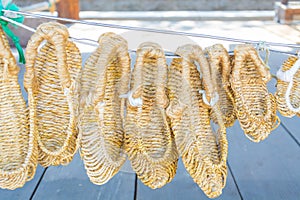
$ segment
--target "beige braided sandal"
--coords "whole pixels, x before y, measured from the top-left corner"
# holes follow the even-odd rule
[[[39,26],[35,34],[33,34],[27,46],[26,55],[26,69],[24,85],[28,92],[28,99],[30,110],[30,119],[37,123],[35,126],[30,126],[30,132],[33,133],[38,132],[39,162],[44,167],[52,165],[67,164],[71,161],[77,149],[77,125],[78,107],[79,77],[81,69],[81,55],[74,43],[68,40],[69,35],[66,27],[58,23],[50,22]],[[39,47],[44,40],[47,42],[39,50]]]
[[[269,93],[266,84],[271,80],[271,75],[268,68],[261,59],[253,46],[248,44],[241,45],[237,45],[234,51],[234,63],[230,80],[232,89],[234,94],[236,115],[245,134],[251,141],[258,142],[267,138],[271,131],[277,127],[280,124],[275,122],[280,119],[276,116],[276,103],[273,95]]]
[[[143,183],[153,189],[162,187],[173,179],[176,172],[178,156],[173,135],[169,124],[169,120],[166,115],[165,110],[168,104],[168,100],[166,92],[167,74],[167,66],[163,50],[157,43],[142,43],[137,50],[137,58],[131,81],[131,90],[128,95],[128,102],[125,128],[126,134],[126,139],[125,148],[131,162],[132,166],[138,177]]]
[[[33,178],[36,170],[37,163],[37,143],[36,138],[37,136],[35,132],[29,132],[29,124],[33,127],[34,120],[29,121],[28,116],[29,113],[24,100],[22,96],[18,80],[19,67],[17,66],[16,61],[11,51],[6,37],[2,29],[0,27],[0,103],[0,162],[0,188],[12,190],[23,186],[25,183]]]
[[[178,48],[176,52],[181,58],[174,58],[170,67],[168,83],[170,104],[167,110],[167,114],[171,119],[171,125],[174,132],[176,144],[185,166],[191,176],[208,197],[214,198],[220,195],[226,183],[227,173],[227,167],[226,163],[228,146],[225,129],[220,110],[216,110],[218,104],[216,104],[216,91],[213,91],[217,84],[212,85],[212,80],[208,63],[201,48],[196,45],[186,45]],[[220,127],[217,133],[214,132],[210,123],[210,109],[213,109],[216,114],[216,119]],[[205,87],[201,83],[200,74],[197,68],[196,61],[199,65]],[[213,104],[213,106],[209,106],[204,103],[203,98],[209,103]],[[201,95],[199,91],[203,90],[204,87],[206,92]]]
[[[277,104],[277,108],[281,115],[285,116],[286,117],[292,117],[296,115],[296,114],[300,115],[300,85],[299,87],[300,81],[300,60],[298,57],[294,56],[290,56],[282,65],[280,69],[278,70],[277,75],[277,89],[275,95],[276,100]]]
[[[122,148],[124,141],[124,133],[123,126],[125,99],[120,97],[121,94],[127,93],[129,89],[130,69],[130,58],[128,52],[128,46],[126,40],[119,36],[113,33],[105,33],[99,37],[99,46],[86,62],[83,71],[81,82],[80,125],[80,144],[81,156],[84,162],[86,170],[91,182],[100,185],[105,183],[111,179],[120,169],[126,160],[126,156],[123,152]]]
[[[228,52],[221,44],[217,44],[212,46],[205,49],[205,53],[208,55],[208,59],[210,66],[211,74],[213,71],[216,75],[217,82],[217,88],[214,89],[219,93],[219,98],[218,105],[221,110],[222,116],[226,127],[229,127],[233,125],[236,119],[233,102],[234,102],[232,88],[231,90],[229,79],[231,71],[231,67],[230,58]],[[212,112],[211,115],[213,121],[217,124],[217,118],[215,112]]]

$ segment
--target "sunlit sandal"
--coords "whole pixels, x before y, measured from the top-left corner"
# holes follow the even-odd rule
[[[0,28],[0,106],[0,184],[0,188],[9,189],[15,189],[23,186],[28,181],[32,179],[35,173],[37,164],[37,149],[36,132],[29,132],[29,127],[28,110],[22,96],[18,80],[19,67],[17,66],[16,61],[11,51],[4,32]],[[30,120],[30,127],[35,123],[34,120]]]
[[[210,70],[214,77],[217,81],[217,90],[219,97],[218,103],[221,110],[222,116],[226,127],[229,127],[233,125],[236,119],[233,102],[234,102],[233,95],[229,80],[230,75],[231,71],[231,64],[229,55],[226,49],[220,44],[216,44],[205,49],[205,53],[208,57],[209,64],[210,66]],[[213,111],[211,114],[212,119],[216,124],[217,120],[216,114]]]
[[[178,155],[174,139],[165,110],[168,104],[167,89],[167,66],[163,50],[157,43],[142,43],[138,49],[136,62],[131,80],[131,89],[128,95],[128,102],[125,128],[126,132],[126,141],[125,148],[131,162],[132,168],[136,172],[139,179],[146,185],[153,189],[162,187],[173,179],[177,168]]]
[[[126,160],[126,156],[122,149],[124,141],[124,133],[123,126],[125,99],[120,97],[120,95],[127,93],[129,89],[130,69],[130,58],[128,52],[128,46],[126,41],[122,37],[112,33],[105,33],[99,37],[99,46],[93,54],[88,59],[85,64],[81,80],[80,105],[80,149],[82,158],[89,177],[92,182],[99,185],[103,184],[110,180],[120,169]]]
[[[38,27],[36,33],[34,33],[28,43],[26,51],[26,71],[24,81],[24,85],[28,92],[28,101],[30,109],[30,120],[35,122],[35,126],[30,126],[30,133],[38,132],[39,162],[44,167],[52,165],[67,164],[71,161],[77,149],[77,137],[78,133],[77,128],[79,82],[81,67],[81,56],[79,51],[75,44],[68,39],[69,35],[66,27],[58,23],[52,22],[42,24]],[[45,41],[44,45],[41,44]]]
[[[170,67],[168,83],[170,104],[166,111],[171,120],[171,125],[174,132],[176,144],[186,169],[194,180],[209,198],[214,198],[220,195],[226,183],[227,173],[227,167],[226,163],[228,143],[226,137],[225,127],[222,121],[221,111],[215,110],[218,106],[217,101],[217,92],[213,89],[216,85],[213,86],[208,62],[201,48],[196,45],[185,45],[178,48],[176,52],[181,58],[174,58]],[[215,133],[210,122],[210,111],[212,108],[216,114],[216,119],[221,128]],[[196,66],[200,66],[201,76]],[[208,105],[202,100],[205,99]],[[201,82],[205,83],[205,87]],[[202,81],[200,78],[202,75]]]
[[[282,115],[286,117],[292,117],[296,114],[300,115],[300,68],[299,70],[300,65],[300,61],[299,57],[294,56],[290,56],[282,65],[280,69],[278,70],[277,75],[277,89],[275,95],[276,100],[277,104],[277,109],[280,113]]]
[[[234,96],[236,114],[242,129],[247,137],[254,142],[258,142],[267,138],[271,131],[278,126],[276,112],[276,104],[275,99],[272,94],[269,93],[266,84],[270,81],[271,77],[268,66],[262,61],[255,48],[249,44],[243,44],[241,45],[237,45],[234,50],[234,64],[232,67],[232,72],[230,80]]]

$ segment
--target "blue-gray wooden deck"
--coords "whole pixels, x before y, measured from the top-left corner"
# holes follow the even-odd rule
[[[272,134],[267,140],[258,144],[250,142],[246,138],[237,124],[228,130],[229,149],[228,166],[228,173],[227,184],[221,196],[216,199],[241,200],[275,200],[288,199],[293,200],[300,199],[300,166],[299,131],[295,131],[300,121],[298,117],[288,120],[283,120],[282,124]],[[43,199],[64,200],[68,199],[77,200],[85,199],[86,200],[102,199],[119,200],[132,200],[136,199],[143,200],[161,199],[168,200],[179,200],[208,199],[189,176],[180,160],[176,176],[172,182],[160,189],[152,190],[143,185],[136,177],[134,173],[120,172],[106,184],[102,186],[95,185],[90,182],[85,172],[82,161],[77,153],[74,159],[68,166],[50,167],[46,169],[38,167],[37,173],[32,181],[28,182],[24,187],[13,191],[4,190],[0,190],[0,200],[21,199],[34,199],[38,200]]]
[[[216,199],[225,200],[292,200],[300,199],[300,119],[296,117],[289,119],[281,117],[282,124],[264,141],[258,144],[250,141],[245,137],[237,122],[227,132],[229,146],[228,161],[228,174],[227,183],[222,195]],[[96,199],[113,200],[132,200],[136,199],[143,200],[153,199],[158,200],[181,200],[208,199],[193,181],[185,170],[180,160],[176,176],[172,182],[160,189],[152,190],[143,185],[137,178],[134,173],[127,172],[128,167],[120,172],[106,184],[102,186],[98,186],[91,183],[87,176],[82,162],[77,154],[72,162],[67,166],[50,167],[46,169],[39,166],[36,174],[33,180],[29,182],[22,188],[12,191],[0,189],[0,200],[12,200],[19,199],[23,200],[32,199],[36,200],[45,199],[64,200],[68,199],[77,200],[92,200]],[[287,57],[287,55],[272,53],[270,59],[270,65],[274,75],[276,70]],[[275,91],[275,82],[273,79],[269,86],[271,93]],[[89,55],[85,53],[85,58]]]

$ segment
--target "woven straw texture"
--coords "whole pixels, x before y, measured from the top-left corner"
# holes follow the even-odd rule
[[[124,116],[125,98],[121,99],[119,96],[128,92],[129,88],[130,70],[130,58],[128,52],[128,46],[126,40],[119,36],[113,33],[105,33],[99,37],[99,46],[95,52],[88,59],[85,64],[81,80],[80,105],[80,141],[81,155],[84,162],[87,173],[91,181],[96,184],[104,184],[109,180],[119,171],[126,159],[126,155],[123,152],[122,148],[124,141],[123,120]]]
[[[275,95],[276,100],[277,104],[277,109],[280,113],[282,115],[286,117],[291,117],[295,116],[296,112],[292,111],[287,105],[286,98],[286,94],[289,83],[279,78],[277,80],[277,89]],[[291,105],[295,108],[299,108],[300,106],[300,71],[299,68],[293,77],[292,76],[293,85],[290,92],[290,99]],[[295,64],[298,59],[299,58],[295,56],[291,56],[282,64],[281,69],[284,73],[285,72],[291,69],[291,67]]]
[[[234,51],[234,63],[230,80],[232,89],[234,94],[236,115],[244,132],[249,139],[255,142],[258,142],[265,139],[275,127],[277,119],[276,112],[276,103],[272,94],[268,93],[266,83],[271,79],[271,75],[267,67],[260,58],[257,52],[253,46],[248,44],[244,44],[242,45],[237,45]]]
[[[35,173],[37,164],[37,148],[36,133],[32,132],[29,133],[28,109],[22,96],[18,80],[19,67],[17,66],[16,61],[11,52],[8,42],[4,33],[0,27],[0,103],[0,161],[0,188],[11,189],[15,189],[23,186],[25,182],[32,179]],[[30,121],[30,126],[32,126],[35,121]]]
[[[125,123],[126,139],[125,148],[131,162],[132,166],[138,177],[143,183],[153,189],[161,187],[172,180],[176,172],[178,156],[174,139],[165,110],[168,104],[168,100],[166,91],[167,77],[167,67],[164,53],[161,47],[155,43],[142,43],[137,50],[137,58],[131,81],[131,91],[129,94],[129,99],[141,102],[136,104],[129,100],[127,108],[126,125]]]
[[[39,155],[38,159],[40,164],[45,167],[51,165],[68,164],[72,159],[77,149],[77,128],[79,80],[79,76],[81,69],[81,55],[76,45],[68,40],[68,31],[66,27],[58,23],[50,22],[39,26],[35,34],[33,34],[27,46],[26,53],[26,69],[24,85],[28,92],[28,99],[30,111],[30,120],[35,122],[36,126],[30,126],[30,133],[38,132],[38,137]],[[39,49],[40,44],[46,39],[46,44]]]
[[[202,95],[198,92],[204,88],[201,82],[200,74],[195,63],[199,64],[202,76],[211,79],[211,75],[209,71],[209,65],[200,47],[196,45],[186,45],[178,48],[176,54],[182,57],[173,59],[170,68],[168,83],[170,104],[166,112],[171,119],[171,125],[174,132],[176,144],[185,166],[191,176],[208,197],[213,198],[221,195],[223,189],[226,183],[227,171],[226,161],[227,157],[227,151],[228,145],[225,130],[220,111],[216,111],[217,121],[223,127],[215,134],[210,123],[210,111],[211,107],[205,105],[202,99]],[[211,95],[213,87],[211,83],[206,84],[208,97],[213,95]],[[205,82],[209,82],[207,79]]]
[[[232,88],[231,90],[229,79],[231,71],[231,65],[229,55],[226,49],[220,44],[216,44],[212,46],[205,49],[205,52],[208,56],[208,60],[210,65],[211,73],[214,73],[216,77],[217,89],[219,96],[218,106],[220,107],[224,123],[227,128],[233,125],[236,119],[236,114],[235,116],[233,101],[234,103]],[[213,121],[217,124],[217,117],[215,112],[212,112],[211,115]]]

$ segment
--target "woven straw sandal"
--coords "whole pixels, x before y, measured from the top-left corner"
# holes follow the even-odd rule
[[[33,34],[27,46],[26,55],[26,71],[24,81],[24,85],[28,92],[28,99],[30,111],[30,120],[35,121],[37,125],[29,127],[31,133],[38,132],[38,138],[39,156],[38,159],[39,163],[44,167],[52,165],[67,164],[71,161],[77,149],[77,126],[79,81],[79,77],[81,69],[81,56],[79,51],[75,44],[68,40],[69,35],[66,27],[58,23],[50,22],[39,26],[35,34]],[[39,49],[40,44],[46,39],[46,44]]]
[[[273,95],[269,93],[266,84],[271,80],[271,75],[268,68],[261,59],[253,46],[248,44],[244,44],[242,45],[237,45],[234,51],[234,64],[232,70],[232,74],[230,78],[231,86],[234,94],[236,115],[245,134],[251,141],[258,142],[267,138],[271,131],[279,125],[277,122],[278,118],[276,115],[276,103]]]
[[[128,102],[125,128],[126,138],[125,149],[131,162],[132,166],[138,177],[143,183],[153,189],[162,187],[173,179],[176,172],[177,166],[178,156],[174,139],[169,124],[169,120],[166,115],[165,110],[168,104],[168,100],[166,92],[167,76],[167,66],[163,50],[157,43],[142,43],[138,49],[136,63],[131,81],[131,90],[128,95]]]
[[[0,27],[0,97],[0,155],[0,188],[9,189],[15,189],[23,186],[25,183],[33,178],[36,170],[37,162],[37,149],[36,132],[29,132],[28,110],[22,96],[18,80],[19,67],[17,66],[16,61],[10,50],[8,42],[2,29]],[[30,121],[31,126],[34,121]]]
[[[226,183],[227,173],[227,167],[226,163],[228,143],[227,142],[225,128],[220,111],[214,110],[218,104],[212,102],[215,97],[211,80],[211,75],[209,71],[209,65],[200,47],[196,45],[186,45],[178,48],[176,52],[182,58],[174,58],[170,67],[168,83],[170,103],[167,109],[167,113],[171,120],[171,125],[174,132],[176,144],[185,166],[191,176],[208,197],[214,198],[220,195]],[[198,92],[204,88],[201,82],[200,74],[197,68],[196,62],[199,64],[202,77],[207,89],[205,89],[206,93],[206,101],[214,104],[213,109],[216,114],[216,119],[220,127],[217,133],[214,132],[210,123],[210,112],[211,106],[207,106],[202,99],[202,95]],[[207,77],[205,81],[203,77]]]
[[[277,108],[281,115],[282,115],[286,117],[292,117],[296,115],[296,114],[300,114],[300,89],[299,85],[300,81],[300,69],[299,71],[300,64],[300,60],[298,57],[294,56],[290,56],[282,65],[280,69],[278,70],[277,75],[277,89],[275,95],[276,100],[277,104]]]
[[[218,103],[222,114],[224,123],[227,128],[233,125],[236,119],[236,114],[235,116],[233,101],[234,103],[232,88],[231,90],[229,79],[231,71],[231,67],[230,58],[228,52],[221,44],[217,44],[212,46],[205,49],[205,52],[208,56],[208,60],[210,65],[211,73],[215,73],[217,81],[217,90],[219,95],[219,99]],[[216,114],[213,111],[211,114],[212,119],[216,124],[217,120]]]
[[[80,107],[80,120],[79,124],[80,134],[80,144],[81,156],[84,162],[86,170],[91,182],[100,185],[105,183],[111,179],[120,169],[126,160],[126,156],[123,152],[122,148],[124,141],[124,136],[123,123],[124,115],[125,99],[118,96],[128,92],[129,88],[130,70],[130,58],[128,52],[128,46],[126,40],[119,36],[113,33],[105,33],[99,37],[99,46],[86,62],[83,71],[81,80]]]

